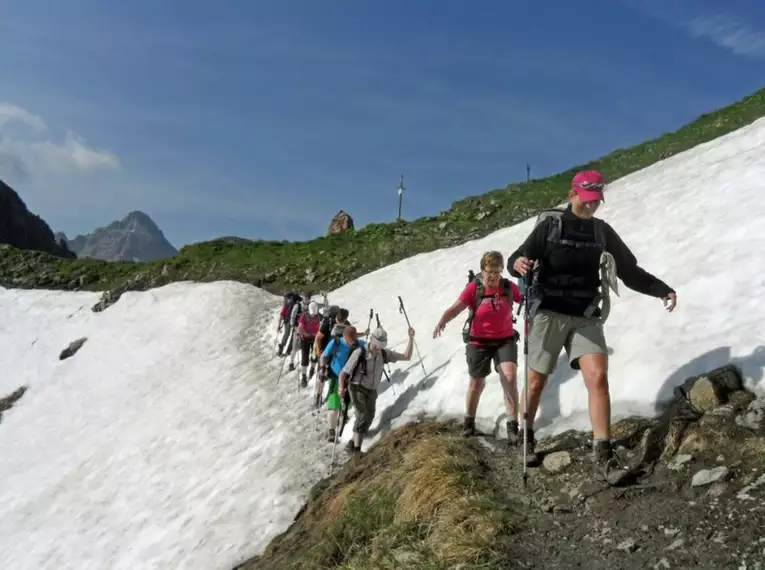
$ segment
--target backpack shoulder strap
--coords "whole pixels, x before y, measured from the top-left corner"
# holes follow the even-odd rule
[[[361,370],[362,375],[366,375],[366,348],[357,341],[350,347],[348,355],[349,359],[353,353],[358,349],[360,352],[359,356],[349,376],[349,380],[352,381],[356,376],[358,371]]]
[[[342,339],[342,335],[335,335],[333,338],[334,342],[330,354],[330,364],[336,355],[339,348],[340,343]]]
[[[485,294],[485,289],[482,277],[480,276],[476,276],[473,281],[476,283],[476,309],[478,305],[480,305],[481,301]]]
[[[512,307],[513,301],[512,289],[512,285],[510,280],[506,278],[502,278],[501,282],[504,296],[507,298],[509,306]]]
[[[601,246],[604,251],[606,250],[607,246],[606,234],[603,220],[597,218],[593,218],[594,226],[594,233],[595,241]]]
[[[547,241],[550,242],[556,242],[560,240],[562,231],[562,214],[554,215],[547,216],[552,220],[549,222],[550,226],[548,230]]]

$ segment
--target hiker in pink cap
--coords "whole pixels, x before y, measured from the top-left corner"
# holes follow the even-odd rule
[[[610,308],[609,289],[617,290],[617,276],[629,288],[639,293],[662,299],[668,311],[672,311],[676,303],[676,292],[665,283],[640,267],[635,257],[616,232],[608,223],[594,216],[604,199],[605,179],[597,170],[585,170],[574,175],[568,195],[568,207],[564,210],[551,210],[540,214],[536,225],[524,243],[508,260],[508,270],[513,277],[523,279],[528,300],[526,317],[529,325],[527,366],[528,412],[527,440],[532,462],[539,459],[534,452],[533,422],[547,378],[555,369],[560,352],[565,348],[571,369],[580,370],[589,394],[589,410],[593,433],[593,459],[597,478],[613,485],[619,478],[620,469],[611,445],[611,419],[608,380],[608,355],[603,325]]]

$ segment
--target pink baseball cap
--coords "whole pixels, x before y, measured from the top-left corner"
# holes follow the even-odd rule
[[[578,194],[581,200],[585,202],[600,200],[604,201],[604,193],[605,181],[601,173],[595,170],[579,171],[572,179],[572,185],[571,189]]]

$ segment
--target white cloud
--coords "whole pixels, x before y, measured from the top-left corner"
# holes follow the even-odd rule
[[[712,42],[719,47],[741,56],[765,59],[765,30],[742,23],[741,18],[737,18],[725,13],[705,14],[700,11],[697,2],[677,0],[673,2],[666,0],[619,0],[622,4],[632,9],[684,30],[694,37]]]
[[[118,169],[120,165],[119,161],[115,155],[106,151],[88,148],[81,139],[72,133],[68,133],[63,144],[57,144],[50,141],[31,143],[29,148],[41,162],[50,170],[63,173],[73,171],[86,172],[96,170]]]
[[[750,28],[725,15],[720,14],[709,17],[697,17],[684,25],[694,36],[708,39],[720,46],[740,55],[762,58],[765,58],[765,31]]]
[[[120,168],[120,161],[114,154],[104,150],[89,147],[83,139],[74,133],[68,132],[62,142],[55,141],[49,135],[50,131],[42,118],[10,103],[0,103],[0,176],[15,180],[46,173],[63,174],[85,173],[102,170],[116,170]],[[14,123],[33,128],[34,134],[21,134],[12,127]]]
[[[35,129],[41,131],[47,128],[44,121],[39,117],[15,105],[7,103],[0,103],[0,133],[8,123],[15,122],[25,124]]]

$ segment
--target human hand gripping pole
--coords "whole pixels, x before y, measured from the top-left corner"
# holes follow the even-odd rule
[[[398,296],[399,304],[399,310],[404,316],[406,320],[408,328],[411,330],[412,328],[405,309],[403,301],[401,296]],[[417,355],[420,361],[421,366],[423,370],[424,375],[427,376],[427,375],[419,349],[416,340],[412,338]]]

